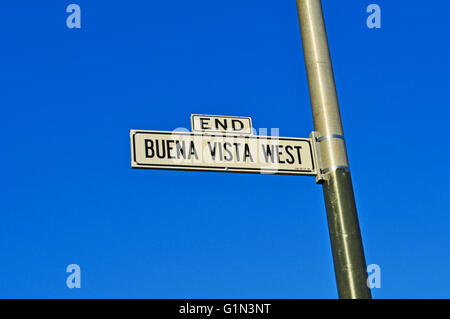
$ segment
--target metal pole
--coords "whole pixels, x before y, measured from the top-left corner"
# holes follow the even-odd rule
[[[335,84],[321,2],[320,0],[297,0],[297,4],[311,103],[315,129],[318,133],[318,138],[323,178],[323,188],[337,285],[339,298],[354,299],[358,298],[371,299],[371,293],[366,283],[367,277],[366,264],[360,231],[348,161]]]

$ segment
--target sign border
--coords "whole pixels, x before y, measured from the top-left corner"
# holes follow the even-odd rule
[[[309,176],[317,176],[317,171],[313,149],[311,138],[302,138],[282,137],[251,135],[243,135],[235,134],[231,135],[227,134],[208,134],[192,132],[162,131],[134,130],[130,130],[131,150],[131,164],[132,168],[143,169],[177,170],[188,171],[222,172],[244,173],[263,174],[286,175]],[[302,141],[307,142],[309,146],[312,163],[312,170],[303,170],[273,169],[249,168],[232,168],[212,166],[196,165],[185,165],[179,164],[175,165],[155,164],[142,164],[137,162],[136,159],[135,134],[147,134],[149,133],[153,134],[170,135],[208,136],[209,137],[214,136],[230,138],[231,137],[265,139],[271,140],[270,139]],[[133,164],[140,165],[138,166],[133,166]]]

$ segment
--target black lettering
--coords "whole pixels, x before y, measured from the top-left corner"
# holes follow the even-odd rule
[[[235,145],[236,153],[236,161],[239,161],[240,159],[239,153],[239,149],[238,147],[242,144],[238,143],[233,143],[234,147]]]
[[[293,147],[288,145],[288,146],[285,147],[286,152],[290,157],[292,159],[286,159],[286,162],[289,164],[293,164],[295,161],[294,157],[291,152],[293,149]]]
[[[190,144],[189,157],[187,158],[191,159],[192,155],[194,155],[196,160],[198,160],[197,151],[196,153],[195,145],[193,141],[191,141]]]
[[[240,131],[244,128],[244,124],[239,120],[237,119],[233,119],[232,122],[232,126],[234,131]],[[239,123],[239,126],[241,127],[237,128],[235,124],[238,123]]]
[[[262,145],[261,144],[262,148],[266,163],[268,162],[269,156],[272,163],[274,163],[274,154],[273,145]]]
[[[155,142],[156,149],[156,153],[157,157],[161,159],[165,158],[166,154],[165,148],[165,144],[164,141],[155,140],[156,144]],[[159,144],[161,141],[161,152],[160,154],[160,149]]]
[[[233,144],[226,142],[228,143],[224,143],[224,150],[228,153],[229,157],[228,158],[226,154],[224,157],[224,159],[227,161],[232,161],[233,159],[232,153],[226,148],[233,146],[231,145]]]
[[[281,148],[283,148],[283,146],[281,145],[277,145],[276,147],[277,153],[277,157],[278,163],[283,164],[286,162],[284,160],[283,162],[280,158],[280,155],[282,155],[282,151],[278,150]]]
[[[219,141],[218,145],[219,143],[219,153],[220,161],[223,161],[223,153],[221,144]]]
[[[216,146],[217,142],[214,142],[214,148],[211,148],[211,145],[209,141],[208,144],[207,142],[211,155],[212,159],[215,160],[216,152]]]
[[[303,148],[300,146],[294,146],[294,147],[297,151],[299,164],[302,164],[301,157],[301,152],[299,151]]]
[[[154,156],[154,151],[153,147],[154,145],[153,140],[147,139],[145,139],[145,150],[146,158],[153,158]],[[149,151],[151,151],[151,155],[150,156]]]
[[[251,154],[250,151],[248,144],[244,144],[244,156],[243,161],[246,162],[246,159],[249,158],[250,158],[250,161],[253,162],[253,159]]]
[[[215,125],[216,129],[219,129],[219,124],[226,132],[227,128],[227,121],[225,118],[224,121],[225,122],[221,123],[220,119],[215,119]]]
[[[200,118],[200,125],[202,130],[207,130],[211,128],[209,127],[205,127],[207,126],[204,126],[208,124],[206,122],[210,119],[208,118]]]
[[[177,157],[177,159],[180,159],[180,154],[182,155],[183,159],[186,159],[185,150],[185,141],[182,141],[180,144],[180,141],[175,141],[176,145]]]
[[[173,148],[174,147],[169,144],[174,143],[174,141],[172,140],[167,140],[167,151],[168,159],[174,159],[175,157],[171,155],[171,152]]]

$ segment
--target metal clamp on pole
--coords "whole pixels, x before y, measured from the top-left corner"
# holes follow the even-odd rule
[[[323,136],[319,136],[318,132],[312,131],[310,135],[312,142],[313,150],[315,157],[315,164],[317,168],[316,183],[321,185],[325,180],[325,174],[331,171],[335,170],[339,168],[345,169],[349,171],[349,165],[333,165],[326,167],[324,167],[321,155],[320,146],[320,142],[330,139],[339,139],[345,141],[344,136],[336,134],[332,134]]]

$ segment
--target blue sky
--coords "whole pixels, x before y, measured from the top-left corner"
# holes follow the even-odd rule
[[[129,129],[170,131],[178,127],[190,128],[190,114],[214,114],[251,116],[255,128],[279,128],[281,136],[308,137],[313,128],[295,1],[230,0],[225,2],[209,1],[81,1],[82,29],[66,28],[66,1],[30,1],[2,2],[0,66],[1,147],[0,202],[0,298],[337,298],[322,190],[311,177],[142,170],[130,169]],[[374,298],[449,298],[450,243],[449,148],[449,52],[448,1],[345,1],[323,0],[323,4],[367,261],[382,267],[381,288],[371,290]],[[366,7],[371,3],[378,3],[382,10],[382,29],[366,28]],[[75,263],[81,266],[81,289],[66,288],[66,266]]]

